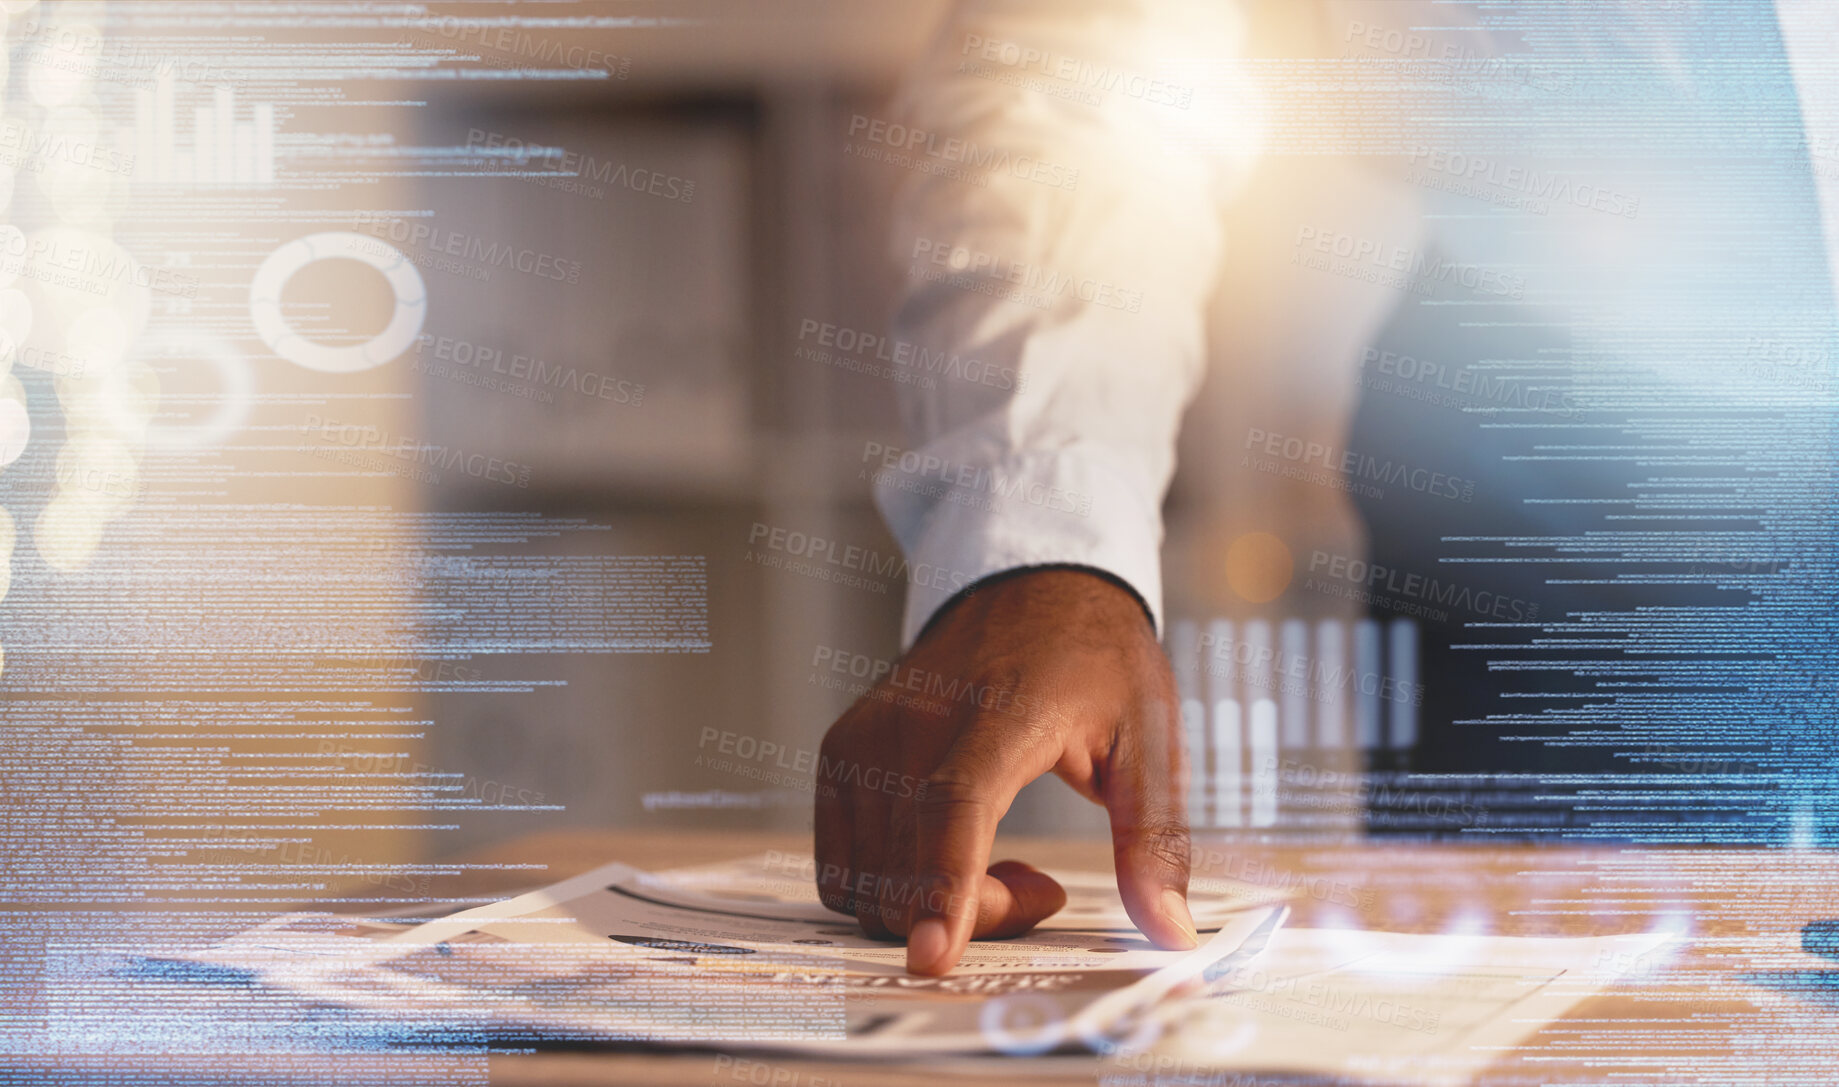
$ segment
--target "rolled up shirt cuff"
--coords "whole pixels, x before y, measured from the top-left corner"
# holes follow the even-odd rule
[[[1162,620],[1160,487],[1145,484],[1116,452],[1094,443],[1079,443],[1054,451],[1012,455],[992,464],[966,468],[961,458],[936,478],[920,470],[883,469],[872,479],[876,500],[898,536],[914,543],[907,549],[908,587],[901,644],[911,646],[936,612],[968,588],[994,575],[1028,567],[1079,566],[1112,576],[1139,597],[1159,632]]]

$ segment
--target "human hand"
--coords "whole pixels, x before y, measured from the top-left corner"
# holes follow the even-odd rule
[[[1184,951],[1199,942],[1185,899],[1190,860],[1178,699],[1170,666],[1139,603],[1130,592],[1094,573],[1049,567],[997,578],[952,603],[880,682],[847,710],[829,730],[820,749],[814,845],[820,896],[831,909],[853,914],[870,936],[907,938],[909,971],[936,976],[951,970],[972,938],[1018,936],[1063,906],[1067,896],[1056,880],[1017,861],[989,864],[997,824],[1023,786],[1050,770],[1109,811],[1119,892],[1132,921],[1158,946]]]

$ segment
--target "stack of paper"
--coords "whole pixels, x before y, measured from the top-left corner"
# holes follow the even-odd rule
[[[1288,912],[1265,888],[1214,881],[1190,898],[1204,941],[1194,952],[1161,952],[1145,941],[1126,916],[1109,873],[1053,873],[1068,890],[1068,907],[1023,938],[974,942],[955,972],[938,979],[907,976],[902,945],[864,938],[855,923],[819,905],[807,858],[771,855],[653,875],[617,863],[512,899],[428,921],[355,921],[326,914],[291,914],[186,959],[362,1013],[408,1037],[496,1041],[634,1042],[859,1056],[1096,1054],[1115,1067],[1108,1083],[1171,1083],[1235,1073],[1303,1074],[1380,1082],[1462,1084],[1585,998],[1633,970],[1645,970],[1670,938],[1664,933],[1556,939],[1279,928]]]
[[[1032,933],[1010,940],[974,942],[957,969],[943,979],[908,976],[903,945],[865,938],[853,921],[822,908],[808,879],[785,878],[785,863],[756,860],[658,875],[616,864],[501,902],[414,924],[361,923],[322,914],[293,914],[188,957],[252,974],[267,984],[445,1033],[576,1041],[627,1041],[861,1053],[948,1052],[1039,1053],[1066,1048],[1111,1051],[1168,1001],[1205,992],[1267,941],[1287,910],[1226,895],[1196,903],[1203,945],[1191,952],[1158,951],[1131,926],[1108,875],[1067,876],[1069,908]]]

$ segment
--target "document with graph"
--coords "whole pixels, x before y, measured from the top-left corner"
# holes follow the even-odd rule
[[[642,1043],[896,1054],[909,1052],[1022,1053],[1111,1050],[1165,1002],[1207,992],[1264,946],[1288,912],[1284,907],[1216,892],[1196,904],[1203,945],[1190,953],[1158,950],[1131,927],[1106,873],[1067,875],[1071,913],[1019,938],[974,942],[957,969],[940,979],[907,975],[903,945],[864,937],[855,922],[828,910],[757,860],[657,875],[616,863],[511,899],[420,922],[357,921],[326,914],[294,914],[192,955],[191,959],[237,970],[279,990],[366,1011],[409,1032],[553,1042]]]

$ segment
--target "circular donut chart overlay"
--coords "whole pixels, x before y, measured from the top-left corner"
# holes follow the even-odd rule
[[[149,427],[145,439],[152,446],[177,449],[195,448],[222,442],[240,428],[252,404],[252,384],[248,368],[241,355],[230,342],[211,332],[193,329],[168,329],[155,332],[136,345],[137,357],[174,360],[191,357],[208,364],[219,376],[221,388],[216,409],[202,421],[188,425]],[[126,427],[126,413],[117,407],[109,413]]]
[[[250,286],[250,312],[259,338],[278,356],[304,368],[327,373],[354,373],[374,368],[399,356],[413,344],[426,317],[427,295],[422,276],[402,252],[381,239],[353,232],[335,231],[304,236],[285,243],[269,254],[257,269]],[[280,300],[284,287],[291,277],[310,264],[329,259],[358,260],[379,272],[391,286],[395,301],[392,317],[385,328],[367,342],[339,346],[322,345],[305,338],[289,326],[282,314]]]

